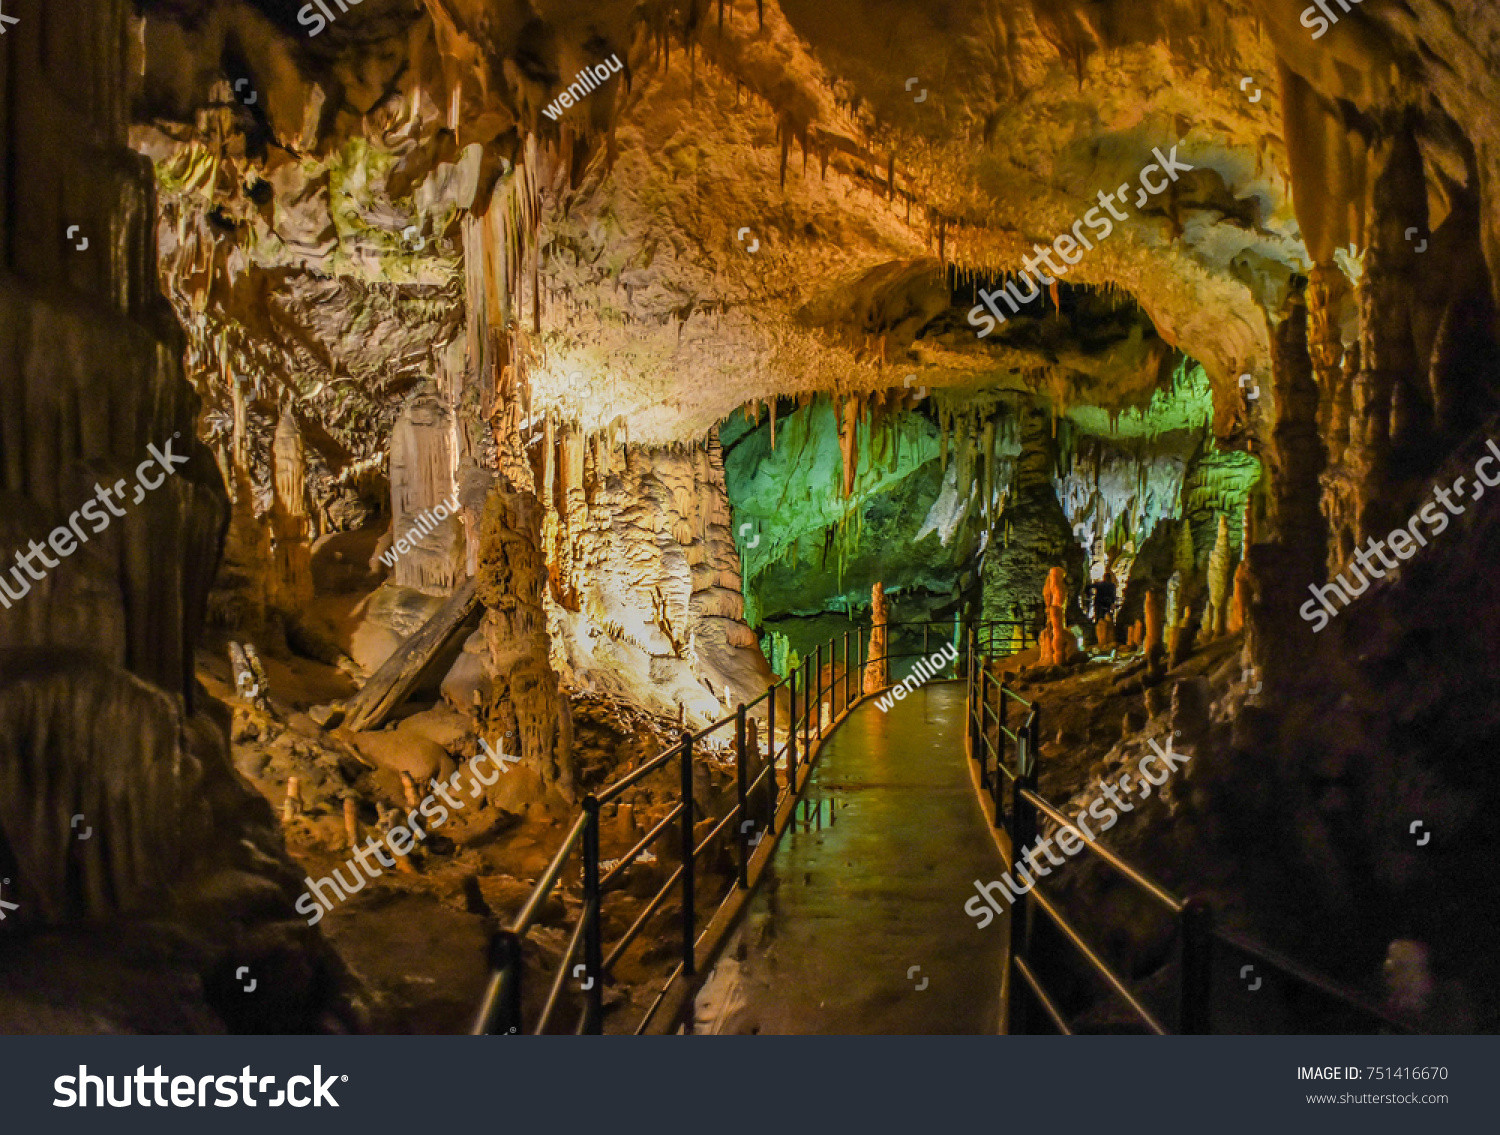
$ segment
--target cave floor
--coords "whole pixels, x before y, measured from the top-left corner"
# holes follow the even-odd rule
[[[997,1032],[1005,930],[1003,918],[981,931],[962,907],[974,892],[974,880],[997,879],[1004,866],[979,806],[964,756],[964,688],[960,682],[932,682],[883,713],[872,700],[861,707],[831,736],[814,772],[794,827],[784,835],[771,870],[696,1001],[694,1032],[738,1034],[990,1034]]]
[[[1174,683],[1209,676],[1222,683],[1226,668],[1236,669],[1244,638],[1236,633],[1200,645],[1147,689],[1142,689],[1140,652],[1121,651],[1114,662],[1101,653],[1082,665],[1039,679],[1034,668],[1036,650],[1001,662],[1001,669],[1015,675],[1010,684],[1019,695],[1040,704],[1039,788],[1042,795],[1057,804],[1106,774],[1103,758],[1120,740],[1147,735],[1149,721],[1170,710]],[[1016,728],[1015,707],[1011,706],[1010,727]]]

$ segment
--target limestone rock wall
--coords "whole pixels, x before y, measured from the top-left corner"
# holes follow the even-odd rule
[[[297,879],[263,803],[235,774],[228,761],[225,718],[202,698],[192,677],[193,655],[228,518],[225,490],[212,456],[195,438],[196,399],[181,373],[182,336],[156,286],[151,170],[125,146],[132,43],[128,4],[23,0],[11,6],[3,58],[0,221],[0,402],[0,546],[7,555],[44,539],[60,556],[29,592],[0,610],[0,864],[20,932],[8,942],[6,982],[30,991],[6,1005],[3,1031],[149,1028],[163,1013],[128,990],[145,980],[127,944],[160,937],[175,943],[152,963],[152,985],[175,990],[182,1019],[194,1028],[275,1028],[296,1031],[333,1027],[349,1006],[338,990],[343,969],[291,907]],[[53,536],[95,493],[96,484],[124,489],[107,522],[66,553]],[[286,980],[276,997],[249,1011],[227,994],[225,968],[255,964]],[[145,468],[153,445],[189,459],[168,477]],[[88,844],[74,837],[79,814],[93,828]]]
[[[983,565],[981,585],[981,618],[1008,619],[1036,614],[1041,609],[1043,588],[1050,568],[1061,565],[1066,570],[1068,594],[1075,597],[1086,583],[1087,561],[1057,495],[1053,479],[1058,457],[1050,412],[1034,404],[1020,409],[1021,455],[1016,459],[1014,487],[990,538]],[[1065,615],[1070,621],[1080,617],[1076,602],[1071,602]]]
[[[556,442],[557,457],[547,474],[552,486],[546,530],[553,584],[550,618],[557,664],[569,684],[615,695],[659,713],[700,726],[725,715],[736,702],[757,698],[773,678],[756,639],[743,620],[743,596],[718,443],[656,448],[625,445],[617,450],[567,434]]]

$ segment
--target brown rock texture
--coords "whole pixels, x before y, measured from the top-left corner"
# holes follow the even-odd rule
[[[0,1031],[341,1030],[354,1022],[342,966],[292,906],[301,875],[287,858],[269,806],[238,777],[230,765],[223,708],[203,697],[193,677],[193,655],[229,516],[222,476],[195,433],[197,400],[182,376],[182,335],[157,290],[150,167],[127,150],[125,112],[133,88],[127,63],[127,5],[60,2],[13,4],[5,47],[9,77],[3,144],[9,189],[0,208],[6,258],[0,288],[0,392],[7,407],[0,433],[0,547],[23,547],[75,513],[101,484],[125,486],[124,508],[58,564],[21,602],[0,611],[0,852],[18,934],[9,941]],[[228,977],[236,965],[252,965],[279,988],[277,998],[250,1005],[234,994]],[[144,467],[154,445],[189,459],[168,474]],[[146,971],[174,996],[155,1002],[137,992]],[[92,830],[88,842],[75,838],[79,814]]]

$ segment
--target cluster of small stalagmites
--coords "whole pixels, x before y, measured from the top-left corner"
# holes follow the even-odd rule
[[[271,701],[265,670],[252,644],[231,643],[230,652],[235,681],[232,738],[235,766],[275,805],[279,796],[279,815],[289,843],[331,851],[342,850],[360,830],[360,816],[393,817],[416,786],[409,774],[385,773],[362,754],[353,742],[360,736],[332,732],[341,722],[341,716],[315,710],[303,714]]]

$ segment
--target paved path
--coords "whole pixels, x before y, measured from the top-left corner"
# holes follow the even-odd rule
[[[706,1033],[830,1034],[996,1033],[1004,920],[980,930],[962,907],[975,893],[973,881],[999,878],[1003,865],[977,801],[963,751],[964,707],[962,683],[931,683],[883,714],[872,700],[863,705],[830,737],[803,798],[813,814],[784,836],[771,870],[695,1003],[695,1031]]]

